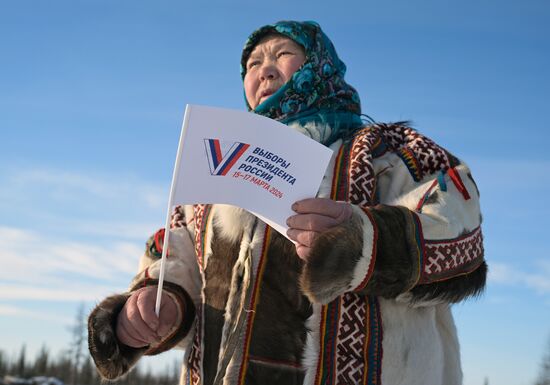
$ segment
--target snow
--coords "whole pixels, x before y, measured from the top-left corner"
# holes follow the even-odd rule
[[[66,385],[62,381],[56,378],[52,377],[39,376],[30,378],[31,379],[25,379],[13,376],[6,376],[2,379],[0,379],[0,385]]]

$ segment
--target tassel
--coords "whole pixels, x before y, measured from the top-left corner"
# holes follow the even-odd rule
[[[438,180],[434,180],[428,189],[425,193],[422,198],[418,203],[416,207],[416,211],[419,212],[421,212],[421,210],[427,199],[436,185],[438,184]]]
[[[453,168],[448,169],[448,174],[458,190],[463,196],[465,200],[469,200],[470,196],[459,175],[453,166]]]
[[[439,185],[441,191],[445,192],[447,191],[447,187],[445,179],[445,170],[441,170],[439,173],[437,178]]]

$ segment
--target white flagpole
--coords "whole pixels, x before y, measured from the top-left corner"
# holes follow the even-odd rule
[[[155,312],[158,318],[160,311],[161,301],[163,284],[165,272],[165,267],[168,248],[169,243],[170,223],[173,206],[173,201],[179,172],[181,153],[183,149],[183,143],[191,111],[191,105],[186,105],[185,113],[179,142],[170,190],[166,217],[164,238],[162,252],[161,263],[158,282],[158,287],[155,308]]]

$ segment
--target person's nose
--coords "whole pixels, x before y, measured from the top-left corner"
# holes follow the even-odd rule
[[[278,71],[276,66],[274,62],[270,60],[264,62],[261,68],[260,75],[260,80],[264,81],[267,80],[273,80],[277,78],[278,76]]]

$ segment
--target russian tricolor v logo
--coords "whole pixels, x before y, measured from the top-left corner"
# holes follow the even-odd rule
[[[224,176],[232,167],[247,149],[251,145],[239,142],[222,142],[218,139],[204,139],[206,153],[208,158],[211,175],[219,175]]]

